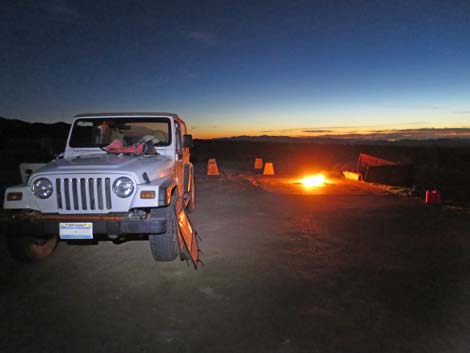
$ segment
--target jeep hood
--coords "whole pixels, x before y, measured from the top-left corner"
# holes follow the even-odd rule
[[[50,163],[37,170],[34,175],[80,174],[91,175],[95,173],[124,174],[133,175],[138,183],[145,183],[143,175],[145,172],[150,180],[152,180],[171,175],[173,168],[173,162],[167,158],[160,155],[143,155],[139,156],[119,155],[108,154],[100,155],[83,155],[70,160],[66,159],[61,159]]]

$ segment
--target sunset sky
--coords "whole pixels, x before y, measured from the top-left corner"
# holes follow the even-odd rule
[[[470,128],[470,1],[359,1],[145,1],[85,1],[45,0],[41,1],[12,1],[3,5],[0,17],[0,78],[0,116],[35,122],[70,121],[77,113],[107,111],[168,111],[177,113],[187,121],[193,134],[200,138],[242,135],[277,135],[304,136],[387,132],[391,130],[426,131],[432,137],[437,130],[420,130],[424,128]],[[468,134],[468,130],[443,130],[452,135]]]

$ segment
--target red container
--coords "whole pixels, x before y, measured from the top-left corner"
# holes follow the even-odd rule
[[[428,205],[438,205],[441,203],[441,199],[439,190],[435,189],[433,190],[426,190],[425,199],[425,203]]]

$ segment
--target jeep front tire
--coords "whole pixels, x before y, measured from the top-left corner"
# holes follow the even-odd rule
[[[172,261],[176,259],[179,253],[178,235],[176,213],[176,197],[173,197],[170,205],[168,211],[168,221],[167,228],[166,232],[159,234],[150,234],[149,239],[151,252],[155,260],[159,262],[165,262]]]

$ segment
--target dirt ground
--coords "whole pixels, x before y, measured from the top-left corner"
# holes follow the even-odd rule
[[[197,208],[190,217],[203,239],[201,245],[205,266],[195,271],[182,262],[154,263],[146,241],[137,241],[116,245],[106,241],[94,246],[60,244],[55,254],[45,261],[34,265],[17,264],[7,256],[2,238],[0,285],[0,352],[235,352],[468,352],[470,347],[470,223],[468,215],[426,208],[421,202],[357,184],[340,182],[306,193],[299,184],[285,184],[285,178],[253,176],[245,171],[225,170],[220,177],[198,176]]]

